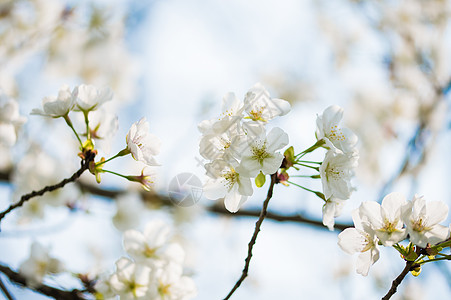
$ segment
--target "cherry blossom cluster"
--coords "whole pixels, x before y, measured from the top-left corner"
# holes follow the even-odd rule
[[[357,166],[358,160],[358,151],[356,147],[358,139],[356,135],[349,129],[340,127],[340,123],[343,115],[343,109],[338,106],[335,105],[327,107],[322,114],[317,116],[317,126],[316,135],[318,142],[324,147],[328,149],[324,159],[319,169],[323,190],[326,202],[323,207],[323,223],[332,231],[334,224],[334,218],[340,215],[344,200],[349,199],[354,189],[351,184],[351,180],[354,175],[354,171]]]
[[[370,267],[379,259],[378,245],[393,247],[408,261],[414,261],[418,266],[413,275],[418,275],[422,264],[440,259],[435,256],[450,257],[442,252],[443,248],[450,247],[450,228],[439,224],[445,220],[448,214],[448,207],[445,203],[438,201],[427,201],[421,196],[415,195],[411,201],[407,201],[403,194],[394,192],[389,194],[382,200],[382,204],[372,201],[363,202],[358,209],[353,211],[352,216],[355,228],[348,228],[339,234],[338,244],[342,250],[350,254],[359,253],[356,266],[357,273],[367,276]],[[399,243],[407,238],[410,242],[407,247]]]
[[[76,87],[72,90],[66,85],[61,87],[57,96],[45,97],[42,102],[42,108],[33,109],[31,114],[54,118],[63,118],[74,133],[80,145],[80,156],[84,157],[87,151],[92,151],[97,152],[96,147],[97,142],[104,140],[112,136],[116,131],[118,126],[117,118],[99,110],[102,105],[113,98],[113,92],[108,88],[98,88],[94,86],[82,84]],[[122,177],[128,180],[141,183],[144,189],[149,190],[153,187],[153,180],[151,175],[145,166],[140,175],[132,176],[128,176],[104,169],[105,163],[119,157],[130,154],[134,159],[143,163],[147,166],[159,166],[154,156],[158,154],[161,144],[160,140],[154,135],[149,132],[149,124],[145,117],[132,125],[127,134],[126,139],[126,147],[115,155],[106,160],[103,156],[98,162],[92,162],[89,168],[90,172],[96,176],[96,180],[100,183],[101,179],[100,174],[105,172],[114,174]],[[71,112],[81,112],[84,119],[85,129],[81,134],[77,131],[69,115]],[[85,138],[84,142],[81,137]]]
[[[119,295],[121,300],[135,299],[174,300],[185,300],[192,299],[198,294],[194,282],[190,277],[183,275],[184,249],[177,243],[170,241],[171,228],[163,222],[159,221],[151,221],[146,226],[144,232],[133,230],[129,230],[124,233],[124,247],[129,257],[121,257],[116,263],[116,268],[115,272],[98,281],[95,286],[97,293],[97,298],[104,299],[115,299]]]
[[[263,186],[265,175],[276,173],[281,166],[284,156],[278,151],[288,144],[288,136],[280,127],[275,127],[268,131],[266,125],[274,118],[285,115],[291,110],[291,106],[286,100],[271,98],[269,93],[261,84],[257,83],[246,94],[243,101],[239,100],[233,93],[228,93],[223,97],[222,106],[222,113],[219,118],[201,122],[198,127],[202,135],[200,142],[200,155],[209,161],[205,164],[206,173],[209,177],[204,186],[204,193],[208,199],[224,198],[225,208],[231,212],[236,212],[253,193],[251,179],[255,177],[257,186]]]
[[[351,183],[357,163],[359,155],[356,146],[358,138],[350,129],[341,127],[340,123],[343,116],[343,109],[335,105],[326,108],[323,113],[317,116],[316,125],[316,143],[302,152],[295,154],[293,147],[288,148],[285,152],[285,158],[279,178],[280,182],[293,185],[313,193],[324,201],[323,210],[323,224],[333,231],[334,224],[334,218],[340,215],[345,200],[349,199],[354,189]],[[323,192],[314,191],[304,186],[288,180],[297,177],[320,178],[322,184]],[[320,148],[324,148],[327,150],[322,162],[304,160],[304,156]],[[313,175],[297,175],[300,168],[314,170],[318,172]],[[292,167],[296,170],[295,173],[291,172],[288,174]]]

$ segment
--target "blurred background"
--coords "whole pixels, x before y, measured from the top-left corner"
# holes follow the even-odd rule
[[[62,83],[73,87],[81,83],[112,87],[114,100],[106,104],[100,122],[116,125],[114,114],[118,117],[118,130],[113,137],[107,132],[99,147],[100,155],[109,157],[124,148],[126,135],[132,123],[145,116],[150,124],[150,131],[162,140],[161,152],[157,157],[155,194],[143,194],[140,187],[106,173],[98,186],[92,174],[84,174],[79,185],[74,184],[42,201],[27,205],[2,221],[0,237],[0,262],[15,269],[28,257],[31,241],[40,241],[74,273],[96,274],[114,269],[114,263],[122,254],[122,231],[126,228],[142,228],[148,220],[163,219],[173,225],[177,240],[187,252],[186,270],[198,287],[198,299],[219,299],[225,297],[241,274],[256,217],[226,213],[221,202],[203,198],[193,207],[172,206],[167,200],[169,181],[179,173],[191,172],[204,181],[205,171],[199,149],[198,122],[219,116],[222,96],[232,91],[241,99],[256,82],[261,82],[273,96],[291,102],[292,112],[273,123],[286,131],[297,153],[315,143],[316,116],[332,103],[344,107],[344,124],[359,136],[360,160],[354,183],[357,189],[336,222],[344,226],[352,224],[350,213],[365,200],[380,200],[391,191],[403,192],[410,200],[415,193],[451,204],[449,179],[451,134],[450,130],[451,47],[450,2],[445,0],[363,1],[354,0],[328,1],[307,0],[259,1],[216,0],[114,1],[0,0],[0,87],[6,95],[17,100],[20,112],[28,121],[17,130],[17,142],[12,146],[0,145],[0,206],[2,210],[25,193],[70,176],[79,166],[77,142],[63,120],[29,115],[31,109],[40,107],[43,96],[56,95]],[[381,259],[371,268],[368,278],[355,274],[355,258],[343,253],[336,244],[340,229],[331,232],[321,224],[322,201],[298,188],[277,185],[268,210],[287,221],[265,220],[254,250],[249,276],[232,299],[380,299],[388,290],[392,281],[401,271],[404,264],[394,249],[381,249]],[[408,276],[393,299],[432,299],[451,294],[451,268],[449,262],[427,264],[418,278]],[[139,174],[143,165],[126,158],[113,161],[108,168],[125,174]],[[257,190],[240,211],[258,215],[269,183]],[[1,274],[11,292],[19,299],[47,299],[43,296],[10,284]],[[67,274],[50,279],[49,284],[73,289],[79,283]],[[322,189],[319,182],[305,180],[304,185],[317,190]]]

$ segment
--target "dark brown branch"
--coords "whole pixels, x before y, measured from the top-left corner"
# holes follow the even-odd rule
[[[408,273],[410,271],[416,266],[420,266],[417,263],[415,266],[414,261],[406,261],[406,265],[402,272],[398,276],[392,283],[390,290],[387,293],[382,299],[383,300],[387,300],[391,298],[397,291],[397,288],[401,283],[405,277]],[[418,256],[421,254],[426,254],[425,249],[417,246],[415,251]]]
[[[299,215],[299,214],[286,215],[270,212],[268,212],[266,218],[274,221],[283,222],[291,222],[310,225],[322,229],[327,229],[323,224],[321,220],[314,219]],[[115,198],[126,193],[128,191],[120,189],[112,190],[89,184],[80,181],[76,181],[77,186],[84,192],[107,198]],[[206,207],[206,210],[211,213],[219,215],[223,215],[233,217],[254,217],[258,218],[260,215],[260,210],[240,209],[238,212],[234,213],[229,212],[225,207],[219,204]],[[162,205],[173,205],[169,198],[165,196],[147,192],[142,192],[141,196],[144,202],[151,204]],[[346,228],[355,226],[351,223],[335,223],[334,227],[340,231],[344,230]],[[0,181],[10,181],[10,171],[6,171],[0,172]]]
[[[0,277],[0,288],[2,291],[5,297],[9,300],[14,300],[14,298],[8,290],[7,287],[6,287]]]
[[[0,221],[9,213],[13,210],[23,205],[27,201],[37,196],[41,196],[47,192],[50,192],[59,189],[63,187],[68,183],[73,182],[79,178],[83,172],[89,168],[89,163],[94,160],[95,156],[95,152],[87,151],[85,159],[81,160],[81,165],[80,169],[76,172],[69,178],[64,179],[60,183],[53,185],[44,187],[44,188],[38,191],[34,191],[25,195],[23,195],[19,201],[15,203],[10,205],[6,210],[0,213]]]
[[[395,280],[393,280],[390,290],[387,293],[382,299],[383,300],[387,300],[391,298],[396,292],[397,291],[397,287],[401,284],[402,281],[411,269],[414,262],[412,261],[407,261],[406,264],[405,268],[403,270],[398,276]]]
[[[256,223],[254,232],[252,237],[248,245],[248,254],[245,260],[245,265],[241,276],[227,296],[223,299],[225,300],[229,299],[238,288],[247,276],[252,255],[253,246],[255,245],[258,234],[261,226],[267,214],[267,208],[270,200],[273,194],[273,189],[277,179],[277,173],[271,175],[271,180],[266,199],[265,200],[259,218]]]
[[[29,287],[26,283],[26,279],[20,274],[12,270],[8,267],[0,264],[0,272],[4,273],[11,281],[17,284],[31,289],[42,294],[56,299],[67,300],[81,300],[85,299],[82,294],[83,292],[76,289],[67,291],[63,290],[43,284],[33,288]]]
[[[269,219],[280,222],[291,222],[304,224],[313,226],[318,227],[322,229],[327,229],[322,222],[322,221],[309,218],[303,216],[298,214],[288,215],[282,215],[276,213],[268,212],[265,219]],[[216,214],[220,214],[229,216],[234,217],[259,217],[261,211],[240,209],[237,213],[232,213],[225,209],[225,207],[217,205],[215,205],[207,208],[208,211]],[[347,228],[355,226],[350,223],[335,223],[334,227],[340,231],[342,231]]]

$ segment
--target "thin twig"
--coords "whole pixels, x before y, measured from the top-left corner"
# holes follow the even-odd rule
[[[60,183],[53,185],[44,187],[44,188],[38,191],[34,191],[30,193],[23,195],[19,201],[15,203],[10,205],[6,210],[0,213],[0,221],[9,213],[13,210],[23,205],[27,201],[37,196],[41,196],[47,192],[53,191],[63,187],[68,183],[73,182],[79,178],[83,172],[89,168],[89,163],[94,160],[95,156],[95,152],[88,151],[85,159],[82,160],[80,169],[76,172],[69,178],[64,179]]]
[[[271,212],[267,212],[266,218],[278,222],[290,222],[304,224],[314,226],[323,229],[328,229],[323,224],[321,220],[311,218],[296,213],[288,215]],[[108,189],[85,183],[81,181],[76,181],[75,183],[82,191],[93,195],[100,196],[106,199],[113,199],[128,192],[124,189]],[[260,210],[242,209],[235,213],[231,213],[222,205],[212,205],[205,208],[208,212],[219,215],[223,215],[233,217],[259,217],[261,212]],[[140,195],[145,203],[160,205],[173,205],[170,199],[166,196],[159,194],[151,193],[143,191]],[[0,171],[0,181],[9,182],[11,177],[11,171],[8,170],[4,171]],[[341,231],[349,227],[353,227],[353,223],[335,223],[334,227],[338,230],[337,232]]]
[[[256,223],[254,232],[252,237],[248,245],[248,254],[245,260],[245,265],[241,276],[227,296],[223,299],[225,300],[229,299],[233,294],[237,290],[248,274],[249,267],[252,256],[252,251],[262,224],[267,214],[267,209],[268,205],[273,193],[273,189],[276,182],[277,174],[271,174],[271,182],[268,191],[266,199],[263,204],[263,207],[260,214],[259,218]]]
[[[383,300],[387,300],[391,298],[397,291],[397,288],[401,283],[410,270],[411,271],[415,265],[414,266],[414,261],[406,261],[406,265],[402,272],[398,276],[392,283],[390,290],[387,293],[382,299]],[[416,247],[416,251],[415,251],[418,256],[424,251],[424,249],[417,246]]]
[[[14,298],[10,292],[8,291],[7,287],[6,287],[0,277],[0,288],[5,296],[8,300],[14,300]]]
[[[392,283],[390,290],[387,293],[382,299],[383,300],[387,300],[391,298],[396,292],[397,291],[397,287],[401,284],[402,281],[411,269],[412,266],[414,262],[412,261],[407,261],[406,264],[405,268],[403,270],[398,276]]]
[[[62,290],[54,287],[42,284],[36,287],[31,287],[26,284],[26,279],[20,274],[14,271],[8,267],[0,264],[0,272],[4,273],[11,281],[22,286],[29,288],[44,295],[57,299],[66,300],[81,300],[86,299],[82,295],[82,291],[76,289],[65,291],[67,290]]]

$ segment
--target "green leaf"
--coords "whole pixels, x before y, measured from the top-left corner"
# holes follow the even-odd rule
[[[284,155],[287,159],[292,160],[294,160],[294,155],[295,157],[294,150],[293,146],[292,146],[290,147],[289,148],[285,150]]]
[[[261,187],[265,184],[266,178],[266,177],[261,171],[255,179],[256,186],[260,188]]]

